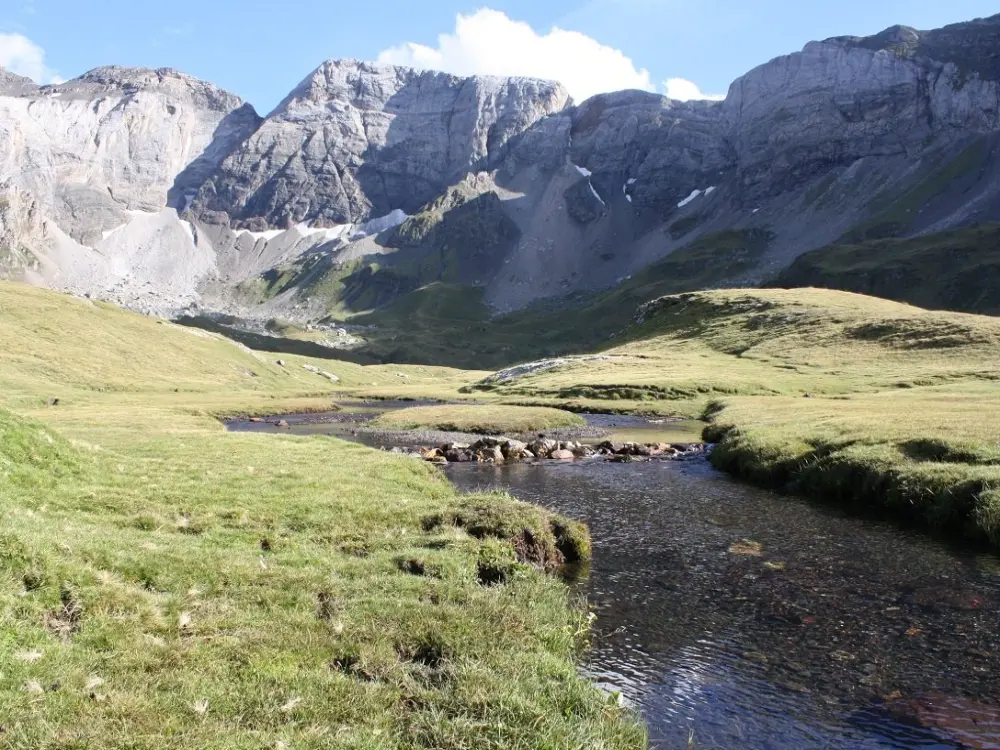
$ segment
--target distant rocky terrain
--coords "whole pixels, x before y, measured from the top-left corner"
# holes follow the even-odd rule
[[[523,78],[461,77],[347,60],[329,60],[308,76],[267,118],[232,94],[173,70],[100,68],[64,84],[44,86],[0,70],[0,274],[164,315],[195,311],[259,320],[323,321],[396,304],[433,282],[472,290],[496,314],[607,289],[662,268],[679,287],[754,285],[778,278],[825,284],[821,262],[780,276],[800,255],[829,246],[850,247],[897,238],[942,236],[1000,219],[1000,19],[1000,15],[927,32],[897,26],[875,36],[830,38],[764,64],[734,81],[724,102],[676,102],[648,92],[624,91],[574,103],[560,84]]]

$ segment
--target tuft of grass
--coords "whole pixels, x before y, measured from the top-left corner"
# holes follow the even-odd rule
[[[544,570],[554,570],[566,564],[574,564],[588,561],[591,556],[590,536],[585,525],[554,514],[541,508],[517,501],[502,493],[464,499],[447,513],[428,516],[423,521],[423,528],[434,531],[448,525],[462,529],[478,540],[495,539],[504,543],[513,551],[518,562],[533,565]]]
[[[63,438],[40,422],[22,417],[0,407],[0,479],[26,486],[49,485],[64,479],[70,479],[80,471],[79,453]]]
[[[372,424],[378,427],[396,429],[430,429],[490,435],[521,434],[560,428],[584,426],[586,421],[577,414],[551,407],[534,407],[493,404],[489,405],[451,405],[415,407],[388,412],[378,417]]]

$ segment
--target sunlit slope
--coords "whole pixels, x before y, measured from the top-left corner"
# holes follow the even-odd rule
[[[839,291],[805,289],[797,290],[731,290],[693,293],[666,297],[641,307],[636,321],[615,346],[600,352],[600,358],[572,359],[562,366],[521,377],[491,388],[499,393],[564,398],[591,398],[616,400],[705,399],[730,395],[826,395],[961,382],[991,382],[999,376],[997,358],[1000,353],[1000,321],[984,316],[925,311],[911,306]]]
[[[458,371],[432,367],[364,367],[348,362],[310,359],[293,355],[258,353],[221,336],[128,312],[109,304],[82,299],[24,285],[0,282],[0,405],[30,410],[46,407],[53,398],[60,401],[59,409],[46,409],[47,418],[65,418],[65,412],[114,402],[118,406],[133,404],[146,410],[162,408],[185,411],[202,408],[213,413],[224,412],[229,404],[265,411],[283,408],[321,408],[328,398],[346,389],[387,389],[393,393],[436,391],[469,381],[470,376]],[[336,383],[323,373],[336,375]]]

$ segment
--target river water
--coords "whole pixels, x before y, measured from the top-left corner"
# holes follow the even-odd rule
[[[452,465],[445,470],[462,491],[498,488],[588,523],[594,540],[594,561],[575,587],[598,615],[591,649],[585,656],[584,671],[604,688],[620,692],[646,718],[653,748],[815,750],[886,748],[1000,748],[1000,561],[990,555],[963,554],[916,532],[840,515],[817,505],[750,488],[715,471],[705,460],[635,464],[588,462],[504,466]]]

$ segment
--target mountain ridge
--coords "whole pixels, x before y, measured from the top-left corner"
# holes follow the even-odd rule
[[[769,240],[756,244],[751,263],[731,263],[731,246],[722,241],[718,262],[735,273],[714,283],[752,285],[774,277],[803,253],[839,242],[923,235],[1000,219],[1000,180],[990,166],[1000,161],[1000,69],[989,51],[1000,33],[1000,15],[925,32],[899,26],[870,37],[833,37],[763,63],[734,81],[724,102],[679,102],[644,91],[611,92],[575,104],[561,85],[532,78],[466,77],[354,60],[327,60],[309,74],[264,118],[238,97],[178,71],[104,66],[60,85],[39,87],[0,73],[0,155],[19,149],[20,159],[0,160],[3,189],[20,191],[13,203],[35,202],[33,224],[8,216],[1,232],[28,280],[113,300],[149,312],[169,314],[190,306],[251,318],[284,317],[307,320],[353,315],[438,281],[476,287],[494,311],[510,311],[576,293],[596,293],[623,282],[693,243],[710,266],[713,237],[749,231]],[[87,103],[98,111],[112,99],[142,126],[84,121],[80,142],[45,153],[23,110],[59,124],[64,112]],[[71,149],[94,162],[84,169],[66,155]],[[296,280],[277,286],[259,281],[267,276]],[[31,178],[35,165],[54,178]],[[131,279],[135,261],[149,272]]]

